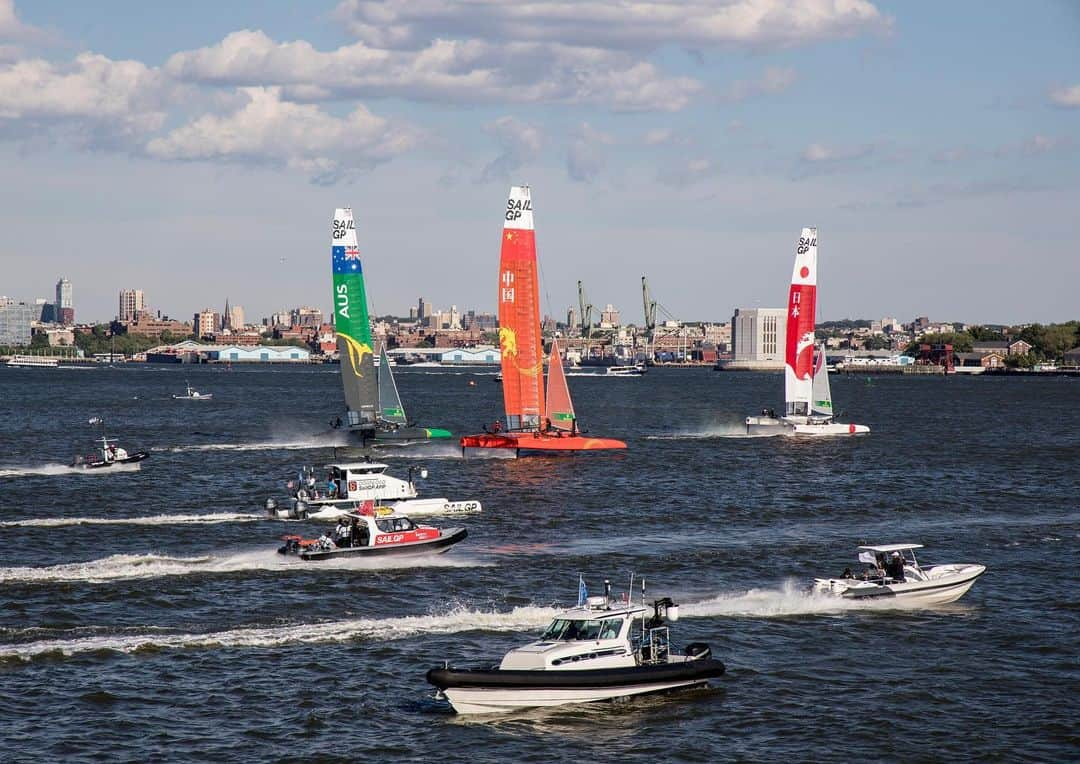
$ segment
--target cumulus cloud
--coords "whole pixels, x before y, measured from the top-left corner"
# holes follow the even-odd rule
[[[780,93],[788,89],[796,80],[796,73],[794,69],[783,67],[768,67],[759,79],[737,81],[730,86],[724,95],[724,99],[731,102],[739,102],[756,96]]]
[[[501,147],[501,153],[483,168],[479,178],[480,183],[495,180],[506,180],[531,160],[535,159],[543,147],[544,137],[539,128],[522,122],[511,116],[504,116],[484,126],[484,131],[494,139]]]
[[[785,46],[831,38],[845,37],[869,30],[888,30],[892,23],[868,0],[623,0],[617,3],[583,0],[532,0],[523,3],[500,0],[343,0],[334,13],[358,39],[383,48],[421,48],[433,39],[446,36],[498,40],[558,41],[565,44],[627,50],[652,50],[668,44],[695,49],[729,44]]]
[[[158,72],[137,61],[114,61],[100,54],[82,53],[69,64],[56,64],[40,59],[19,60],[0,68],[0,123],[7,133],[31,132],[62,133],[78,141],[95,147],[144,135],[160,128],[166,119],[165,106],[172,88]]]
[[[1050,99],[1052,103],[1058,106],[1068,108],[1080,108],[1080,84],[1076,85],[1059,87],[1052,90],[1050,94]]]
[[[410,148],[415,142],[414,130],[393,124],[360,106],[344,118],[338,118],[313,105],[283,101],[279,88],[248,88],[243,91],[248,99],[246,104],[226,115],[208,114],[147,143],[147,155],[164,160],[216,160],[259,166],[285,167],[308,174],[314,183],[327,184],[369,169]]]
[[[589,182],[604,169],[606,162],[606,153],[604,147],[613,143],[612,137],[591,127],[588,123],[583,123],[571,139],[567,151],[566,164],[569,177],[573,180],[580,182]]]
[[[373,47],[364,41],[323,52],[304,41],[278,43],[259,30],[243,30],[230,34],[216,45],[175,54],[165,63],[165,72],[182,81],[227,86],[281,86],[287,99],[309,102],[368,96],[392,96],[424,101],[537,103],[554,102],[599,104],[617,111],[680,110],[702,86],[690,77],[665,77],[655,66],[621,52],[549,42],[531,42],[435,39],[417,49],[402,50]]]
[[[657,177],[660,182],[673,187],[685,187],[705,180],[717,174],[719,169],[712,160],[702,157],[693,158],[668,164],[661,168]]]
[[[18,19],[15,9],[14,0],[0,0],[0,40],[9,41],[18,41],[34,35],[35,30]]]
[[[818,143],[812,143],[804,150],[801,157],[804,162],[816,164],[847,162],[860,159],[869,156],[874,150],[874,146],[870,144],[844,147],[823,145]]]

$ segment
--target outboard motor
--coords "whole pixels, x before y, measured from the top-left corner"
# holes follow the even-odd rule
[[[275,499],[270,497],[265,500],[264,505],[265,509],[272,518],[278,516],[276,512],[278,505]]]
[[[292,502],[289,515],[293,519],[303,519],[306,517],[308,506],[306,502],[299,499],[297,499]]]
[[[711,648],[705,643],[695,642],[688,645],[685,650],[685,654],[689,659],[694,660],[707,659],[711,657]]]

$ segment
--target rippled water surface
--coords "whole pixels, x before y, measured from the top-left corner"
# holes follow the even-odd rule
[[[400,477],[412,466],[428,466],[424,495],[481,500],[483,514],[435,522],[467,525],[470,538],[446,555],[428,560],[304,564],[275,554],[279,535],[321,527],[264,520],[259,505],[304,464],[327,464],[342,441],[325,430],[341,402],[335,368],[128,367],[113,369],[0,370],[0,603],[0,734],[4,760],[273,760],[300,757],[491,761],[806,759],[1066,760],[1077,755],[1080,534],[1080,382],[1064,379],[933,379],[833,377],[833,393],[845,420],[871,425],[869,437],[818,440],[739,437],[741,417],[781,400],[781,376],[659,369],[640,379],[570,378],[580,419],[591,432],[628,440],[626,453],[513,459],[462,458],[453,442],[382,450],[380,455]],[[605,576],[623,589],[631,572],[647,576],[652,595],[672,595],[684,605],[676,640],[708,642],[729,671],[709,689],[671,696],[482,719],[455,716],[423,680],[430,666],[489,660],[534,637],[560,605],[573,604],[579,571],[598,591]],[[811,579],[852,565],[857,543],[925,543],[924,562],[981,562],[990,570],[954,605],[915,611],[856,608],[805,593]],[[400,369],[397,381],[411,417],[461,433],[476,431],[501,411],[501,393],[490,374]],[[127,448],[153,451],[140,471],[113,475],[75,474],[64,465],[89,446],[89,416],[102,415]],[[213,401],[174,402],[186,378]]]

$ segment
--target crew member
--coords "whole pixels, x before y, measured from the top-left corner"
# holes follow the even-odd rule
[[[898,551],[894,551],[889,561],[886,566],[886,573],[896,582],[904,582],[905,580],[903,559]]]
[[[346,522],[345,518],[341,518],[335,530],[335,539],[338,547],[351,547],[351,532],[350,527]]]

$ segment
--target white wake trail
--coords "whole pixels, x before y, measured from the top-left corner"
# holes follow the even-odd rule
[[[9,477],[37,476],[76,475],[100,475],[115,474],[119,472],[132,472],[139,471],[141,465],[137,462],[129,464],[118,464],[106,469],[86,469],[58,463],[49,463],[38,465],[21,467],[15,466],[0,468],[0,478]]]
[[[859,608],[864,608],[870,603],[860,603],[834,596],[815,593],[789,579],[780,588],[768,589],[753,588],[746,591],[720,594],[711,599],[695,602],[685,602],[680,609],[682,615],[690,617],[743,616],[771,618],[804,615],[837,613]]]
[[[464,557],[433,556],[361,558],[357,557],[308,562],[292,556],[278,554],[274,547],[222,556],[179,557],[151,554],[118,554],[96,560],[41,567],[14,567],[0,568],[0,584],[67,582],[99,583],[198,574],[224,574],[244,571],[299,572],[334,570],[369,571],[392,570],[419,567],[485,567],[491,564]]]
[[[232,647],[262,648],[296,644],[311,644],[343,642],[360,638],[375,640],[395,640],[421,633],[452,633],[477,630],[490,631],[534,631],[545,625],[558,611],[548,607],[522,606],[507,612],[480,611],[461,608],[439,615],[414,616],[380,619],[362,618],[324,623],[314,623],[258,628],[241,628],[205,633],[104,635],[64,640],[44,640],[20,644],[0,646],[0,659],[16,659],[29,660],[37,656],[54,653],[70,656],[82,653],[106,650],[129,654],[142,649],[166,649]]]
[[[62,517],[30,519],[0,522],[0,527],[45,527],[49,528],[86,525],[163,525],[186,524],[212,524],[232,522],[249,522],[267,519],[265,514],[230,512],[222,513],[192,514],[165,514],[152,516],[121,518],[95,517]]]

